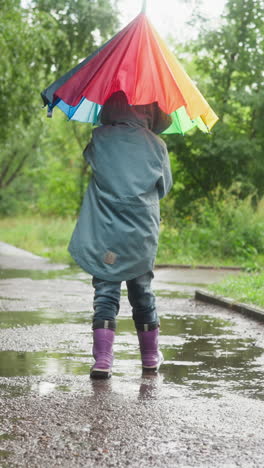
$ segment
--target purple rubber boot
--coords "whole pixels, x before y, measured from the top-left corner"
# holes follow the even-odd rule
[[[159,349],[158,343],[159,333],[159,328],[153,329],[155,330],[141,331],[139,330],[137,331],[140,347],[143,371],[152,371],[157,372],[159,368],[163,361],[163,356]]]
[[[93,356],[96,362],[91,369],[90,373],[90,377],[96,379],[105,379],[110,378],[112,374],[113,354],[113,346],[115,334],[114,330],[106,328],[99,328],[93,330]]]

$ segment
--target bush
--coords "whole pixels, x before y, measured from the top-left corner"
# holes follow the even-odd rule
[[[211,202],[202,200],[194,205],[192,214],[184,219],[174,219],[168,205],[167,210],[170,214],[170,226],[166,221],[166,217],[163,213],[163,220],[160,231],[160,238],[157,263],[199,264],[226,265],[234,264],[254,269],[264,262],[264,198],[253,208],[250,197],[241,201],[234,192],[229,191],[221,194],[217,190]],[[70,258],[67,252],[67,248],[75,223],[75,217],[25,216],[0,219],[0,239],[4,241],[38,254],[48,256],[51,260],[69,262]]]
[[[251,196],[243,200],[238,198],[236,191],[233,188],[227,191],[216,190],[211,200],[204,199],[194,203],[192,207],[192,211],[191,215],[183,219],[174,220],[174,226],[166,227],[166,216],[164,219],[165,222],[161,230],[159,255],[163,258],[170,257],[170,254],[179,258],[183,256],[191,263],[193,258],[207,259],[220,258],[224,259],[229,258],[240,263],[252,259],[259,254],[264,254],[264,200],[261,200],[254,209]]]

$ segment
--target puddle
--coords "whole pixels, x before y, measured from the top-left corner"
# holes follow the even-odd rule
[[[4,383],[0,383],[0,396],[6,398],[15,398],[20,397],[30,392],[32,386],[23,384],[22,386],[21,383],[16,381],[16,382]],[[6,378],[5,381],[6,382]]]
[[[158,297],[162,297],[172,299],[185,299],[194,297],[194,288],[190,288],[190,290],[186,290],[181,288],[181,285],[175,283],[171,289],[155,289],[155,296]],[[126,285],[122,285],[121,294],[122,297],[127,297],[127,290],[125,286]]]
[[[155,296],[158,297],[162,297],[172,299],[183,299],[190,298],[194,296],[193,287],[191,291],[179,290],[179,285],[175,284],[174,286],[176,290],[172,289],[168,290],[169,289],[155,289]],[[123,285],[121,291],[121,296],[123,297],[127,297],[127,289],[125,289],[125,285]]]
[[[9,451],[0,449],[0,461],[1,459],[3,460],[7,459],[11,454],[11,452]]]
[[[203,396],[218,398],[226,391],[233,392],[253,398],[264,399],[264,349],[255,345],[254,339],[240,337],[232,321],[206,315],[180,316],[166,314],[161,320],[160,346],[164,356],[165,362],[161,368],[160,373],[163,378],[163,384],[168,386],[175,385],[190,389]],[[69,352],[70,337],[65,336],[65,351],[50,350],[42,352],[30,352],[4,351],[0,352],[0,376],[12,378],[26,376],[42,376],[44,379],[50,377],[54,379],[59,376],[88,376],[92,360],[90,353],[91,349],[91,334],[88,334],[87,351],[81,350],[73,353]],[[115,345],[115,354],[114,377],[128,378],[132,380],[141,376],[141,368],[137,338],[132,319],[120,316]],[[35,391],[42,395],[51,393],[55,391],[72,391],[72,384],[66,385],[45,381],[40,385],[29,385],[30,391]],[[42,321],[41,314],[28,314],[32,321],[38,316]],[[26,314],[16,313],[16,320],[23,318]],[[10,396],[16,396],[16,391],[10,389]]]
[[[179,281],[168,281],[160,280],[160,283],[165,283],[167,285],[178,285],[180,284],[182,286],[190,286],[196,288],[201,288],[205,286],[205,283],[189,282],[184,282],[177,280]]]
[[[16,311],[18,312],[2,311],[0,313],[0,329],[7,328],[15,328],[33,326],[33,325],[62,324],[70,323],[75,324],[90,324],[91,322],[92,312],[85,311],[72,313],[66,312],[62,312],[50,310],[42,310],[40,311]]]
[[[206,390],[207,396],[211,391],[214,395],[216,391],[220,394],[226,391],[235,391],[248,396],[264,399],[264,366],[259,366],[256,360],[264,351],[262,348],[254,346],[254,341],[237,339],[233,337],[229,340],[220,336],[216,341],[206,337],[195,337],[193,336],[189,342],[185,343],[181,347],[167,348],[164,349],[164,355],[167,365],[163,366],[162,372],[165,377],[165,381],[179,384],[183,384],[194,390],[199,390],[202,395]]]
[[[79,354],[47,352],[27,352],[3,351],[0,354],[0,376],[7,377],[12,377],[44,375],[52,376],[53,375],[74,374],[85,375],[89,374],[88,354]]]
[[[0,269],[0,280],[20,278],[29,278],[33,280],[62,279],[67,279],[72,280],[70,279],[85,281],[90,284],[92,280],[90,275],[86,273],[77,267],[71,266],[68,268],[56,270],[34,270],[20,269],[22,270],[14,269]]]
[[[157,268],[155,271],[155,280],[169,284],[196,285],[207,285],[211,283],[222,279],[229,275],[239,273],[239,271],[229,271],[214,269],[208,269],[192,268],[188,269],[162,268]]]
[[[91,277],[78,268],[69,268],[65,270],[40,271],[36,270],[0,270],[0,279],[12,279],[15,284],[14,278],[30,278],[38,281],[27,290],[25,280],[20,281],[21,294],[17,291],[13,293],[13,284],[9,286],[8,293],[1,293],[2,299],[13,303],[10,311],[0,311],[0,327],[5,338],[5,351],[0,351],[0,394],[12,397],[16,397],[27,392],[35,392],[42,396],[58,392],[78,391],[79,380],[82,376],[88,379],[90,367],[93,361],[91,355],[92,335],[89,331],[92,313],[86,302],[85,295],[92,301],[92,290],[79,281],[91,284]],[[192,291],[185,287],[213,278],[210,272],[199,272],[166,271],[158,270],[155,275],[154,286],[161,310],[161,325],[160,346],[166,360],[160,370],[163,388],[172,395],[176,387],[183,391],[187,389],[207,397],[219,398],[226,392],[232,392],[253,398],[264,399],[264,347],[256,345],[255,339],[247,332],[241,333],[238,319],[228,319],[228,313],[199,315],[190,308],[185,306],[189,301],[181,300],[192,296]],[[120,387],[125,387],[129,381],[131,387],[141,376],[141,367],[137,335],[131,317],[119,315],[115,346],[115,360],[113,373]],[[42,296],[43,286],[40,280],[50,279],[74,280],[71,286],[69,281],[53,282],[46,282],[47,294],[44,310],[37,310],[37,304],[44,300]],[[19,298],[24,294],[30,295],[30,304],[33,310],[19,311]],[[40,349],[41,337],[44,342],[50,343],[44,351],[28,351]],[[50,334],[55,339],[50,341],[46,337]],[[121,295],[126,296],[125,284]],[[72,303],[77,310],[69,308]],[[217,272],[218,277],[222,276],[223,272]],[[9,335],[8,327],[13,330]],[[39,377],[42,382],[35,382]],[[250,322],[243,327],[250,326]]]
[[[16,436],[6,433],[0,433],[0,441],[5,440],[13,440],[17,437]]]
[[[183,343],[179,344],[162,346],[166,365],[162,366],[162,372],[165,378],[165,382],[171,382],[187,386],[195,390],[206,391],[207,395],[227,390],[234,391],[253,397],[264,399],[264,361],[261,357],[264,353],[264,349],[255,345],[255,340],[247,338],[242,339],[235,333],[234,324],[230,321],[208,316],[181,317],[167,316],[162,322],[162,335],[168,333],[168,340],[173,333],[184,339]]]
[[[194,297],[192,292],[173,291],[163,289],[165,290],[155,290],[155,295],[158,297],[163,297],[173,299],[182,299]]]

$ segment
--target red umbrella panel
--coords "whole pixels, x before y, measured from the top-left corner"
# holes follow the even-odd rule
[[[157,102],[159,107],[167,114],[171,114],[173,123],[165,133],[184,133],[197,125],[202,131],[208,131],[218,119],[215,114],[175,57],[169,50],[164,42],[147,19],[146,15],[142,12],[127,26],[94,53],[54,83],[41,93],[45,105],[48,105],[50,110],[57,105],[70,119],[98,124],[101,107],[114,92],[123,91],[126,95],[130,105],[144,105]]]

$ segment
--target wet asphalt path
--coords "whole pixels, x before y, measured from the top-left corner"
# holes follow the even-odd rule
[[[264,467],[264,360],[263,325],[227,310],[194,302],[192,296],[195,286],[203,286],[227,274],[221,271],[157,270],[154,283],[161,322],[160,344],[166,360],[157,376],[142,377],[138,346],[125,289],[122,296],[115,347],[115,361],[112,380],[106,381],[90,381],[89,370],[92,363],[91,348],[92,287],[90,277],[77,269],[66,269],[61,265],[50,265],[45,261],[0,243],[0,467],[7,467],[158,467]]]

